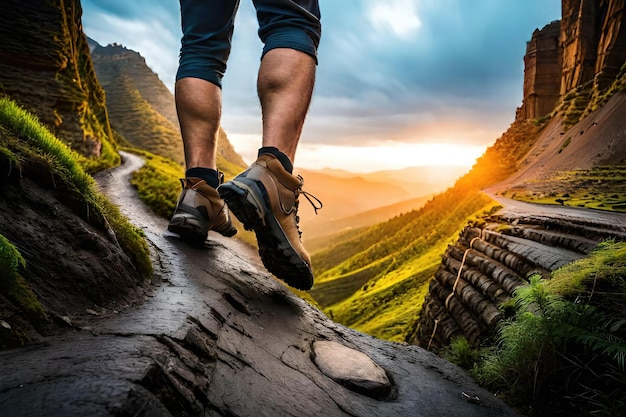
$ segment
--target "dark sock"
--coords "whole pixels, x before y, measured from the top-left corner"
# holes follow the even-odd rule
[[[276,148],[274,147],[263,147],[259,149],[258,153],[259,157],[262,154],[271,154],[275,156],[280,161],[286,171],[287,170],[291,175],[293,172],[293,165],[289,158],[289,157]]]
[[[186,177],[193,177],[202,179],[206,181],[209,186],[216,188],[220,185],[219,182],[219,176],[218,171],[208,168],[198,167],[194,167],[186,170]]]

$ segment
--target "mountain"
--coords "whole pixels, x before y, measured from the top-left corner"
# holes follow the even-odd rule
[[[320,236],[315,230],[316,225],[370,210],[409,199],[409,193],[396,185],[370,181],[360,176],[356,176],[343,178],[327,174],[321,171],[311,171],[299,169],[295,172],[304,177],[304,189],[323,202],[323,209],[316,215],[311,205],[301,202],[299,212],[301,223],[305,238]]]
[[[319,244],[310,245],[311,241],[318,240],[320,245],[332,235],[350,228],[369,226],[422,206],[429,195],[442,191],[453,183],[467,169],[460,167],[433,167],[419,166],[401,169],[358,174],[336,169],[312,170],[297,170],[305,178],[305,190],[312,193],[323,202],[324,207],[316,215],[310,205],[301,203],[301,225],[304,232],[303,238],[310,250],[315,250]]]
[[[81,30],[81,6],[78,0],[55,2],[36,0],[25,2],[10,0],[3,2],[0,17],[0,92],[12,98],[36,116],[54,134],[81,154],[94,158],[109,159],[108,164],[119,163],[119,156],[115,155],[111,148],[115,141],[110,125],[106,108],[104,91],[97,80],[89,54],[88,44]]]
[[[150,68],[139,53],[117,44],[102,46],[88,37],[91,54],[98,80],[106,92],[106,103],[113,129],[130,144],[137,147],[174,160],[180,164],[184,164],[183,147],[173,94]],[[246,166],[241,156],[237,154],[228,140],[226,133],[220,128],[219,135],[218,158],[223,158],[230,163],[240,167]]]
[[[345,170],[327,168],[323,170],[312,172],[318,172],[322,174],[344,179],[361,178],[374,183],[392,184],[404,190],[412,197],[418,197],[440,192],[453,185],[456,180],[462,175],[468,171],[468,167],[456,166],[417,166],[399,169],[378,171],[373,172],[356,174]]]
[[[310,221],[306,223],[307,233],[302,237],[306,247],[311,253],[328,247],[330,242],[337,243],[337,240],[353,234],[355,230],[383,222],[392,218],[411,211],[420,209],[432,196],[419,197],[393,204],[350,215],[345,217],[328,220],[314,218]]]

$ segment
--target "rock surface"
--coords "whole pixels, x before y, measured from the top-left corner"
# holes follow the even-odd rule
[[[626,240],[626,213],[605,212],[569,207],[537,205],[491,196],[501,202],[506,207],[491,217],[483,228],[467,227],[461,232],[458,242],[449,246],[431,284],[421,312],[415,343],[420,346],[437,352],[449,344],[451,339],[457,336],[464,336],[472,346],[494,334],[494,330],[503,317],[499,307],[511,298],[515,289],[527,284],[531,275],[538,274],[549,277],[550,272],[587,255],[602,241],[612,238]]]
[[[89,55],[88,45],[82,30],[81,16],[83,11],[79,0],[33,0],[29,1],[5,0],[0,3],[0,90],[38,117],[41,122],[60,139],[82,154],[90,156],[100,156],[103,137],[113,141],[105,104],[104,92],[98,83]]]
[[[540,30],[536,30],[528,43],[525,58],[524,99],[516,117],[524,119],[535,119],[545,116],[553,111],[559,99],[563,101],[568,94],[578,89],[590,90],[593,85],[596,94],[603,94],[610,87],[626,61],[626,18],[624,0],[563,0],[562,5],[562,20],[550,23]]]
[[[331,321],[265,272],[251,250],[235,242],[212,235],[203,247],[191,247],[164,233],[165,222],[149,214],[127,182],[129,173],[137,167],[137,158],[127,154],[128,164],[100,178],[104,189],[145,232],[152,245],[159,278],[142,305],[111,315],[90,316],[91,321],[60,335],[48,338],[40,344],[0,353],[0,407],[3,416],[58,416],[79,415],[102,416],[449,416],[515,416],[505,404],[478,386],[460,369],[433,354],[415,346],[385,342],[348,329]],[[366,355],[386,372],[398,392],[393,400],[377,400],[345,387],[321,372],[312,359],[315,342],[333,342]]]
[[[525,66],[523,93],[524,101],[517,115],[524,119],[536,119],[552,112],[560,96],[560,82],[562,73],[559,36],[560,38],[560,21],[556,21],[546,25],[543,29],[534,31],[531,39],[527,45],[527,49],[524,59],[524,68]]]
[[[312,353],[314,362],[323,374],[351,390],[355,391],[376,399],[395,399],[394,387],[383,369],[364,353],[336,342],[328,341],[315,341],[312,346]]]

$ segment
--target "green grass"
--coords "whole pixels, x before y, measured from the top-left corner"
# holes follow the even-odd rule
[[[450,190],[433,200],[418,212],[409,213],[373,227],[359,234],[353,242],[340,243],[316,255],[313,262],[319,261],[329,269],[320,274],[311,294],[329,316],[340,323],[377,337],[394,341],[406,341],[411,333],[428,289],[428,284],[440,262],[440,257],[447,245],[455,241],[461,229],[472,216],[489,211],[496,204],[485,195],[468,190]],[[353,254],[341,263],[341,251]],[[355,248],[365,248],[355,252]]]
[[[518,188],[503,194],[518,200],[542,204],[563,205],[575,207],[582,207],[608,211],[626,212],[626,166],[621,164],[616,166],[603,166],[595,167],[589,170],[579,170],[559,173],[541,181],[536,181],[531,185],[532,191]],[[537,191],[548,188],[550,192]]]
[[[606,416],[621,415],[626,405],[626,243],[609,241],[601,245],[588,257],[553,272],[551,281],[541,280],[539,276],[532,277],[530,285],[519,289],[514,296],[515,316],[500,326],[497,344],[479,352],[480,359],[476,359],[476,352],[464,352],[462,346],[451,347],[450,357],[469,357],[473,359],[465,363],[475,377],[489,389],[500,394],[508,403],[517,407],[524,413],[534,415],[580,416],[593,415]]]
[[[26,262],[15,246],[2,235],[0,233],[0,292],[16,305],[25,316],[36,323],[45,319],[46,314],[43,307],[24,279],[20,276],[20,271],[26,268]]]
[[[64,190],[60,195],[82,217],[93,224],[103,227],[110,225],[123,249],[130,257],[142,276],[151,276],[152,270],[148,247],[141,230],[131,224],[121,214],[118,208],[111,203],[98,191],[94,180],[83,168],[80,163],[82,157],[59,140],[38,122],[37,118],[24,110],[9,98],[0,98],[0,127],[3,131],[0,137],[0,158],[4,157],[10,169],[27,170],[29,174],[49,183],[53,187]]]
[[[140,155],[144,158],[145,162],[144,166],[132,174],[131,184],[137,188],[140,199],[145,203],[158,215],[162,217],[169,218],[173,214],[181,188],[179,179],[184,177],[184,170],[182,166],[170,159],[152,154],[152,153],[135,149],[128,150]]]

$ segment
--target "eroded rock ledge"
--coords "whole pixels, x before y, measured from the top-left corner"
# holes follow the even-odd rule
[[[503,319],[503,312],[499,307],[512,297],[514,291],[521,286],[527,285],[530,275],[540,274],[548,279],[551,272],[563,266],[586,256],[601,242],[608,239],[626,240],[626,214],[585,210],[567,207],[533,205],[509,200],[505,204],[505,208],[487,219],[485,224],[480,227],[467,226],[461,233],[457,242],[449,246],[442,258],[442,262],[430,284],[429,292],[423,305],[414,341],[419,346],[437,352],[449,344],[451,339],[457,336],[464,336],[471,345],[477,345],[482,339],[492,336],[497,324]]]

